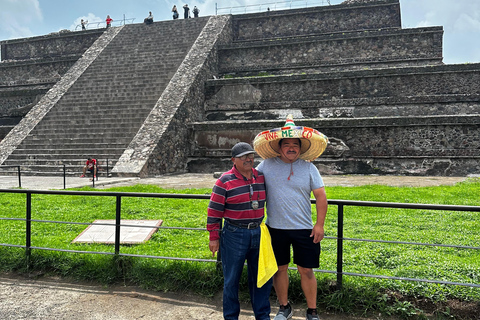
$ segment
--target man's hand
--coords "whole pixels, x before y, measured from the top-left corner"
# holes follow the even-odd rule
[[[310,237],[311,237],[315,238],[313,240],[314,243],[319,243],[324,237],[324,227],[321,225],[317,223],[318,224],[315,224],[312,230]]]
[[[213,240],[209,241],[209,248],[212,253],[212,257],[215,257],[215,253],[218,252],[219,248],[219,240]]]

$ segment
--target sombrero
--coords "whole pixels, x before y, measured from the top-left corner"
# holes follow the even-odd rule
[[[328,143],[328,139],[325,135],[314,129],[308,127],[298,126],[295,125],[292,115],[288,115],[284,127],[261,132],[254,139],[253,144],[255,151],[264,159],[280,156],[280,150],[279,143],[281,139],[288,138],[299,138],[301,141],[300,159],[307,160],[313,160],[319,157],[324,151]]]

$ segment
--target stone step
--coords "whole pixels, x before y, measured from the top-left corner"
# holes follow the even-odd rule
[[[148,95],[152,95],[151,91],[155,92],[162,91],[157,87],[160,85],[164,85],[168,82],[166,78],[164,81],[154,81],[144,78],[144,80],[138,81],[134,81],[127,83],[127,80],[119,80],[118,84],[114,81],[108,84],[102,83],[106,81],[96,81],[84,86],[73,88],[72,90],[78,91],[81,93],[85,92],[86,93],[92,90],[95,90],[93,92],[89,92],[92,94],[92,98],[102,99],[103,98],[114,98],[119,96],[123,97],[127,96],[136,97],[147,94]],[[128,92],[124,90],[139,90]]]
[[[143,123],[146,117],[138,117],[134,118],[130,117],[123,117],[120,115],[116,117],[110,114],[105,117],[99,118],[86,116],[80,117],[74,117],[74,119],[69,121],[67,117],[62,119],[61,117],[54,119],[50,121],[45,121],[38,125],[34,130],[50,130],[59,128],[63,127],[67,127],[68,129],[79,130],[85,129],[85,127],[93,126],[94,127],[109,128],[130,126],[136,119],[135,123]]]
[[[83,124],[86,127],[91,126],[95,127],[103,124],[107,125],[118,121],[118,124],[125,125],[143,123],[150,111],[146,112],[143,110],[138,110],[136,113],[135,110],[127,111],[109,110],[105,111],[99,110],[91,110],[94,112],[73,113],[69,115],[67,114],[55,114],[49,115],[44,121],[36,127],[41,128],[45,128],[49,126],[54,128],[59,125],[63,125],[76,124],[80,126]],[[105,117],[99,117],[98,114],[105,114]]]
[[[59,135],[61,135],[65,138],[70,138],[83,137],[87,139],[91,137],[109,137],[124,136],[134,134],[139,130],[139,126],[135,128],[133,127],[124,127],[102,128],[97,127],[95,132],[92,128],[71,128],[73,129],[59,127],[56,129],[42,129],[34,130],[36,131],[31,133],[38,138],[45,139],[53,139]]]
[[[80,154],[86,155],[94,153],[110,154],[121,155],[129,144],[117,145],[114,147],[110,147],[99,144],[86,143],[84,144],[72,144],[64,145],[48,144],[44,144],[37,146],[33,145],[29,146],[27,145],[23,145],[16,149],[14,153],[9,156],[15,158],[21,157],[25,158],[29,156],[34,156],[37,154],[44,154],[49,153],[53,155],[64,154],[68,156],[71,154],[81,155]]]
[[[138,117],[129,117],[120,115],[116,118],[111,116],[107,118],[100,119],[92,118],[85,116],[83,118],[79,117],[75,117],[75,120],[69,120],[65,118],[53,119],[49,119],[36,127],[34,132],[36,133],[53,130],[73,130],[71,131],[80,130],[85,130],[86,128],[90,128],[98,130],[109,129],[123,128],[126,129],[136,128],[144,122],[146,116]]]
[[[117,141],[111,142],[98,142],[94,144],[84,139],[79,139],[75,140],[71,139],[64,139],[65,140],[56,139],[55,141],[49,140],[38,141],[28,140],[24,140],[20,146],[14,152],[21,152],[25,154],[32,153],[32,149],[33,150],[41,149],[45,151],[49,151],[51,149],[60,149],[68,151],[73,150],[77,151],[79,150],[90,150],[94,149],[99,150],[105,150],[109,148],[117,149],[121,149],[128,145],[127,141],[122,143]],[[66,140],[69,142],[64,142]]]
[[[61,154],[63,159],[74,159],[87,157],[93,154],[97,157],[102,158],[107,158],[112,155],[118,156],[122,154],[124,149],[123,147],[119,148],[100,148],[96,145],[91,145],[84,148],[46,148],[39,151],[30,149],[19,149],[16,153],[11,155],[10,160],[25,159],[51,159],[58,158],[58,155]]]
[[[101,134],[88,135],[80,133],[76,135],[69,137],[60,137],[56,136],[52,138],[44,135],[34,135],[29,137],[28,141],[24,140],[22,144],[33,146],[30,148],[34,148],[35,143],[48,142],[46,145],[58,145],[71,146],[88,142],[94,145],[98,143],[107,143],[105,142],[119,143],[123,142],[128,145],[134,137],[130,136],[119,135],[111,137],[105,136]]]

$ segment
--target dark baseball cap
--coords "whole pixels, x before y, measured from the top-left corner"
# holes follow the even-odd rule
[[[251,145],[247,143],[243,142],[240,142],[233,146],[232,150],[232,157],[236,158],[248,154],[255,153],[255,151]]]

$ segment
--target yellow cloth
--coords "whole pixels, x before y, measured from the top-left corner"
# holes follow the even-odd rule
[[[278,268],[271,244],[271,237],[268,230],[267,226],[262,221],[261,228],[261,233],[259,255],[258,268],[257,283],[257,287],[260,288],[277,272]]]

